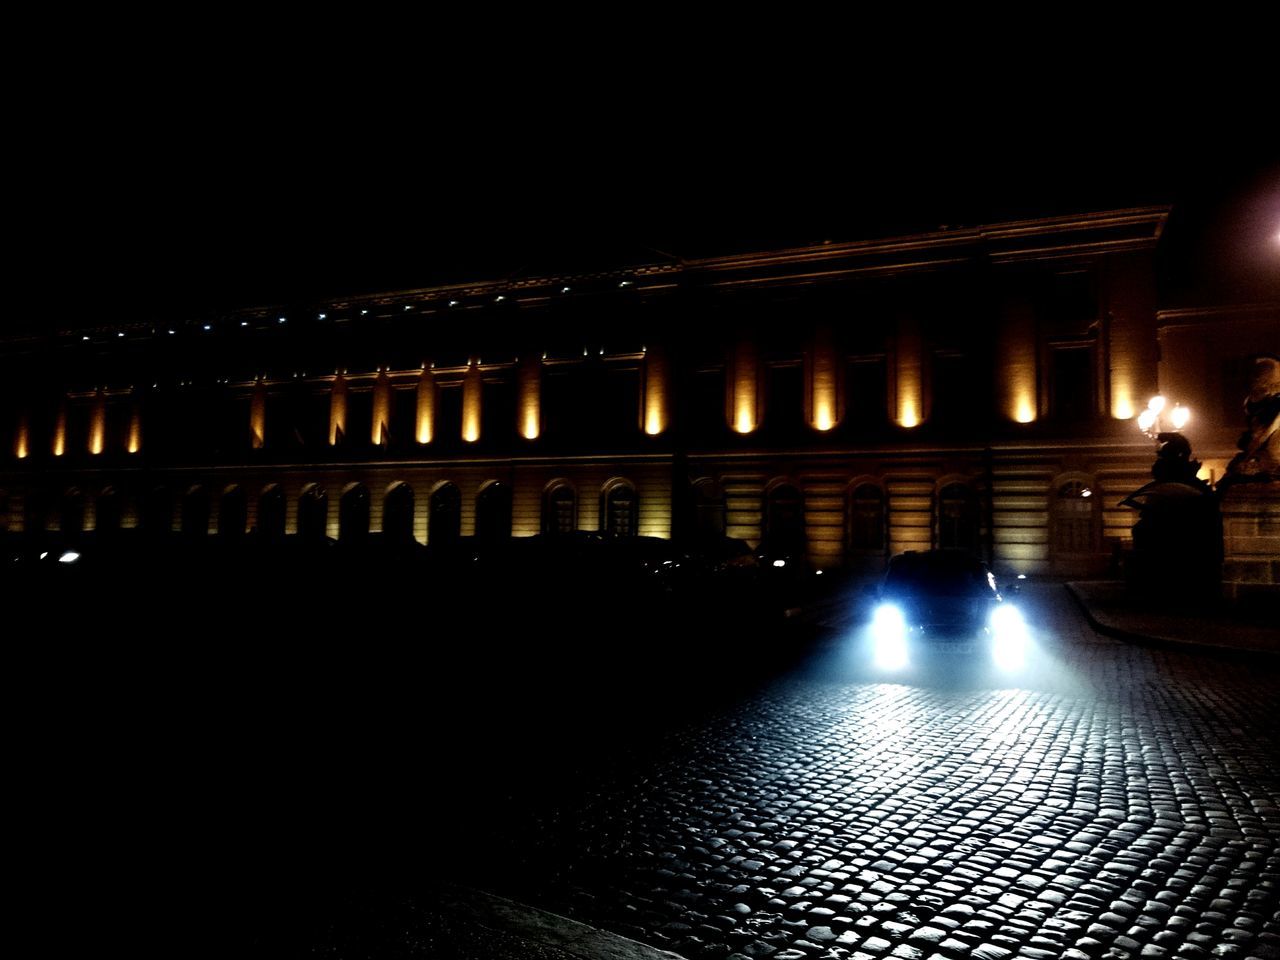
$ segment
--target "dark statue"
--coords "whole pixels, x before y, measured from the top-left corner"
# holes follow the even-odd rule
[[[1160,445],[1152,469],[1152,480],[1123,499],[1120,504],[1140,510],[1140,517],[1133,529],[1133,557],[1127,571],[1130,586],[1137,592],[1174,602],[1203,601],[1215,598],[1220,587],[1222,556],[1222,529],[1217,497],[1210,485],[1196,476],[1202,464],[1191,457],[1191,445],[1181,433],[1163,432],[1156,437]]]
[[[1241,451],[1229,464],[1223,485],[1245,482],[1259,482],[1280,481],[1280,357],[1273,355],[1262,355],[1254,359],[1255,368],[1251,388],[1244,405],[1247,426],[1237,443]]]

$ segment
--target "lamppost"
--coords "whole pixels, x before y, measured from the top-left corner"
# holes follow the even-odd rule
[[[1175,404],[1170,408],[1164,396],[1156,395],[1149,400],[1147,408],[1137,417],[1137,426],[1148,437],[1159,442],[1162,433],[1171,432],[1166,429],[1171,426],[1173,432],[1180,431],[1190,420],[1190,409],[1183,404]]]

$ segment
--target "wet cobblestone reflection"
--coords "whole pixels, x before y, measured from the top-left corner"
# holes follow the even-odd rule
[[[505,849],[520,866],[519,893],[543,906],[694,958],[974,958],[1280,956],[1280,812],[1276,805],[1275,676],[1254,667],[1110,643],[1093,635],[1069,606],[1053,597],[1044,604],[1055,665],[1050,678],[1020,690],[871,682],[834,671],[791,679],[693,728],[677,732],[644,763],[623,762],[579,797],[543,807],[515,825]]]

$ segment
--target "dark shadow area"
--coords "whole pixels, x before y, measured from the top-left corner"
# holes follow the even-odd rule
[[[7,542],[3,589],[12,610],[26,610],[39,627],[13,640],[10,666],[18,709],[29,727],[18,765],[31,773],[20,802],[32,824],[30,869],[44,890],[61,888],[67,858],[94,864],[83,881],[104,892],[83,907],[107,925],[135,931],[138,902],[154,907],[145,935],[162,944],[197,929],[241,955],[249,941],[278,956],[325,922],[330,903],[366,882],[393,884],[437,874],[494,887],[486,825],[508,822],[623,759],[661,748],[669,733],[785,672],[811,648],[814,628],[786,615],[841,584],[763,567],[732,542],[682,552],[665,540],[550,535],[523,540],[454,538],[441,550],[375,534],[346,543],[313,536],[158,538],[121,530],[104,543],[85,533],[73,547],[52,536],[36,543]]]

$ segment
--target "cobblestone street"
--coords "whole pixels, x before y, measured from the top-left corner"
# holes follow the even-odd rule
[[[539,803],[536,789],[496,835],[486,862],[516,865],[487,879],[491,888],[691,958],[896,958],[1280,957],[1280,821],[1276,773],[1276,676],[1270,668],[1116,643],[1092,633],[1060,585],[1035,590],[1024,603],[1040,626],[1041,668],[1025,685],[998,686],[961,672],[889,683],[866,675],[850,650],[837,642],[806,669],[670,735],[641,759],[621,754],[594,780]]]

